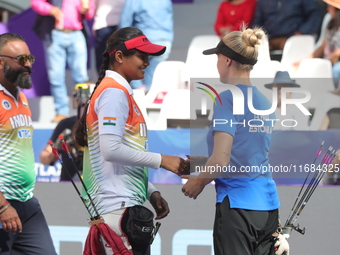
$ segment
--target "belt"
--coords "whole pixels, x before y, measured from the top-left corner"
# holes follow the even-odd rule
[[[66,33],[70,33],[74,31],[78,31],[77,30],[71,29],[56,29],[59,31]]]

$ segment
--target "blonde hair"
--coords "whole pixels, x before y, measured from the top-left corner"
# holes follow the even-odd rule
[[[257,60],[258,54],[258,47],[261,43],[261,40],[265,37],[265,32],[260,28],[246,28],[244,25],[240,31],[234,31],[227,34],[222,39],[225,45],[226,45],[234,51],[238,53],[248,59]],[[237,62],[239,68],[243,69],[247,69],[252,70],[253,66],[249,64],[242,64]]]

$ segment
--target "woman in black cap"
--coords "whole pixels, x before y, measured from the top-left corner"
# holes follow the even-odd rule
[[[242,31],[235,31],[225,35],[216,48],[205,50],[203,54],[217,54],[218,59],[217,66],[221,82],[241,91],[244,99],[244,114],[233,114],[234,107],[232,102],[237,100],[230,89],[226,90],[219,94],[222,103],[215,104],[213,119],[207,137],[209,158],[203,163],[208,171],[202,172],[196,177],[189,176],[189,181],[181,188],[184,195],[195,199],[209,182],[214,180],[217,196],[214,229],[214,250],[216,255],[258,255],[269,254],[273,241],[272,234],[277,231],[279,223],[278,215],[279,201],[275,183],[271,174],[268,163],[268,155],[273,123],[265,120],[276,118],[272,116],[254,114],[249,108],[247,103],[250,96],[255,110],[266,110],[271,108],[270,102],[256,87],[252,86],[249,76],[250,72],[257,61],[258,53],[258,46],[265,33],[260,29],[249,29],[243,28]],[[286,244],[281,246],[276,254],[282,254],[289,244],[281,234],[279,239]],[[196,165],[201,157],[192,156],[190,160],[191,166]],[[215,120],[228,120],[227,124],[216,124]]]

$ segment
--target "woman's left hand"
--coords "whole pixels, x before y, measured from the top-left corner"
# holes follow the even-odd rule
[[[161,195],[159,191],[156,191],[152,193],[149,201],[155,210],[157,214],[156,220],[164,218],[168,215],[170,211],[168,205],[168,204],[164,198]]]
[[[182,187],[182,191],[184,195],[189,197],[190,198],[196,199],[198,195],[202,192],[205,186],[204,182],[202,182],[202,178],[195,176],[187,176],[188,180],[184,186]],[[182,178],[187,178],[184,176],[182,176]]]

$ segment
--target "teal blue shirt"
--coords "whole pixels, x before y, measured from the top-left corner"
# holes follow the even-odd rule
[[[248,107],[248,88],[251,88],[253,93],[253,105],[256,110],[267,110],[271,108],[271,105],[267,98],[255,87],[251,87],[244,85],[236,85],[242,92],[244,96],[244,114],[240,115],[233,114],[233,96],[230,89],[220,93],[222,104],[217,103],[214,108],[213,120],[219,119],[221,124],[217,124],[212,121],[207,137],[209,155],[212,154],[214,144],[213,137],[213,131],[220,131],[228,133],[233,136],[233,141],[229,166],[225,166],[225,171],[222,176],[215,180],[215,186],[217,194],[217,203],[222,202],[225,197],[229,197],[231,208],[236,208],[252,210],[262,210],[264,211],[277,209],[280,206],[276,186],[268,167],[268,155],[270,142],[272,131],[273,121],[265,121],[265,119],[275,119],[275,115],[273,114],[267,116],[263,115],[260,116],[252,113]]]

